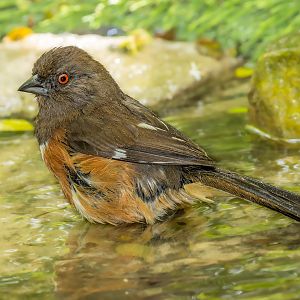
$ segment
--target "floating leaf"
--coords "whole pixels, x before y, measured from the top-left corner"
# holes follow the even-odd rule
[[[240,107],[234,107],[229,109],[228,112],[232,114],[243,114],[248,112],[248,108],[244,106]]]
[[[26,120],[18,119],[3,119],[1,120],[0,121],[0,132],[4,132],[27,131],[32,131],[33,129],[33,125],[27,121]]]
[[[236,69],[235,70],[235,77],[240,78],[248,78],[252,76],[253,74],[253,69],[248,67],[240,67]]]

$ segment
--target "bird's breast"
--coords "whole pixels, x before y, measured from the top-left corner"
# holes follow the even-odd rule
[[[69,165],[70,166],[72,165],[72,161],[69,153],[64,143],[65,139],[65,131],[62,129],[56,131],[54,135],[46,142],[40,145],[40,150],[42,158],[49,170],[53,173],[60,183],[62,187],[63,192],[67,199],[71,202],[71,190],[67,174],[64,168]]]
[[[81,153],[76,152],[68,148],[68,143],[64,130],[57,130],[53,136],[45,143],[40,145],[41,155],[46,165],[58,180],[62,188],[64,195],[83,217],[91,222],[100,223],[109,223],[113,224],[142,222],[151,223],[165,215],[170,210],[174,210],[186,203],[192,202],[192,199],[184,192],[183,187],[186,182],[180,168],[174,167],[161,166],[138,164]]]
[[[49,170],[53,173],[58,180],[62,188],[64,195],[83,217],[91,222],[116,224],[123,223],[131,223],[145,221],[152,223],[155,217],[146,203],[141,200],[135,192],[135,170],[133,164],[122,161],[104,158],[97,156],[73,152],[68,147],[68,142],[66,139],[65,131],[59,129],[48,141],[40,146],[41,154],[44,161]]]

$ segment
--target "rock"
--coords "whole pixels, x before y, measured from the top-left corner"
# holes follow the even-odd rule
[[[36,112],[36,104],[32,95],[17,92],[17,88],[30,76],[33,63],[42,53],[54,47],[66,45],[76,45],[86,50],[95,58],[102,62],[108,69],[124,91],[154,109],[158,110],[183,106],[197,99],[212,86],[216,86],[219,82],[223,82],[232,75],[231,69],[237,65],[237,60],[229,57],[219,60],[209,57],[200,55],[193,43],[164,41],[160,39],[154,39],[140,51],[134,55],[122,52],[118,47],[128,37],[103,37],[96,35],[84,35],[64,34],[56,35],[50,34],[34,34],[18,41],[3,41],[0,45],[0,59],[1,63],[0,84],[0,117],[15,115],[32,119]]]
[[[259,60],[257,64],[252,83],[252,89],[249,95],[249,101],[250,105],[249,112],[251,123],[260,130],[264,132],[265,136],[270,136],[273,140],[295,142],[300,138],[300,48],[299,37],[297,47],[293,39],[291,47],[282,41],[278,41],[275,46],[273,45],[270,51],[263,55]]]

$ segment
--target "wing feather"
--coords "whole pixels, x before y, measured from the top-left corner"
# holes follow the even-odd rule
[[[202,165],[209,166],[214,165],[213,160],[207,156],[205,151],[176,129],[160,119],[151,111],[130,97],[126,96],[123,102],[111,107],[101,107],[84,113],[81,118],[76,119],[69,127],[67,131],[69,145],[72,150],[77,152],[136,163],[171,165]]]

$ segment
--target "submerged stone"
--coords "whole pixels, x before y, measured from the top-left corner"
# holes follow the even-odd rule
[[[251,123],[260,130],[273,137],[272,140],[284,140],[294,142],[300,138],[300,43],[297,47],[293,42],[290,48],[279,41],[276,45],[279,46],[274,51],[274,47],[260,58],[257,64],[252,83],[252,90],[249,96],[249,104],[250,102],[249,114]]]
[[[37,107],[32,95],[17,92],[17,88],[30,76],[34,61],[44,52],[54,47],[70,45],[75,45],[84,49],[106,66],[123,90],[146,105],[156,110],[181,107],[198,99],[203,93],[232,76],[232,70],[239,62],[233,57],[225,57],[219,60],[211,57],[200,55],[193,43],[164,41],[160,39],[153,39],[135,54],[125,53],[121,47],[128,37],[102,37],[97,35],[51,34],[34,34],[18,41],[5,41],[0,44],[0,60],[1,64],[0,83],[0,117],[15,116],[31,118],[35,115]]]

